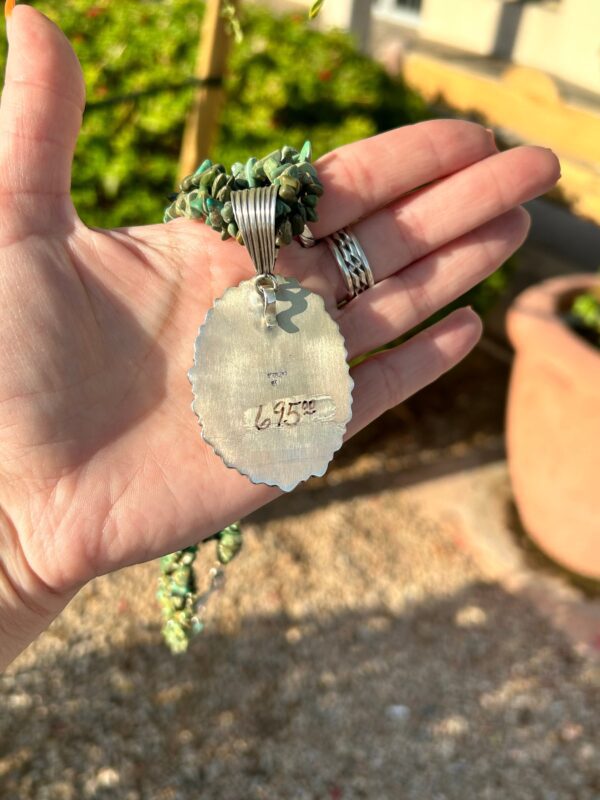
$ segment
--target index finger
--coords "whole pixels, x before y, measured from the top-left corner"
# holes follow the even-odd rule
[[[418,187],[454,173],[497,152],[493,133],[476,123],[458,120],[432,120],[396,129],[337,149],[319,159],[316,164],[325,192],[319,203],[319,222],[309,225],[315,237],[321,238],[372,213]]]

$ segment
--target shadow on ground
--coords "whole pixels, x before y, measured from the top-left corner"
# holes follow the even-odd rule
[[[599,736],[598,705],[590,668],[525,605],[493,586],[476,582],[449,598],[420,604],[396,616],[386,608],[338,614],[326,619],[310,615],[298,620],[281,613],[270,618],[248,618],[235,636],[209,632],[185,657],[169,658],[152,629],[149,641],[103,652],[71,640],[68,651],[5,677],[2,723],[2,798],[217,798],[225,800],[248,798],[420,798],[557,798],[597,799],[600,786],[595,744]]]
[[[0,798],[10,800],[476,800],[598,800],[600,794],[598,695],[600,684],[594,663],[581,655],[526,602],[489,583],[406,487],[419,470],[454,469],[475,454],[499,449],[507,371],[474,354],[463,366],[368,428],[340,454],[328,475],[256,514],[246,525],[244,553],[228,568],[228,587],[210,613],[207,630],[184,657],[172,657],[161,642],[154,594],[158,569],[150,563],[98,579],[84,589],[53,627],[0,678]]]

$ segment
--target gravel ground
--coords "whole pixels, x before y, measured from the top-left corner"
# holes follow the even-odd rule
[[[472,800],[600,800],[600,679],[595,661],[585,659],[526,603],[488,582],[397,482],[410,451],[430,461],[435,453],[427,432],[436,428],[437,408],[453,396],[458,412],[464,403],[454,385],[442,382],[431,397],[431,424],[409,406],[390,415],[340,458],[327,477],[257,513],[246,527],[246,550],[230,567],[228,587],[211,610],[207,631],[184,656],[172,657],[161,643],[154,591],[156,564],[146,564],[97,580],[85,588],[47,634],[17,660],[0,682],[0,797],[12,800],[198,800]],[[458,434],[449,423],[434,434],[444,451],[497,434],[492,423]],[[407,436],[418,420],[419,446],[408,447]]]

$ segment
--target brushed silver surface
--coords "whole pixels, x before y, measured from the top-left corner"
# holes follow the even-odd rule
[[[262,298],[253,279],[227,290],[209,311],[196,339],[194,365],[189,374],[194,396],[192,407],[202,426],[203,437],[228,466],[236,469],[255,483],[264,483],[289,491],[313,475],[323,475],[335,451],[340,448],[351,413],[353,381],[350,376],[345,344],[337,325],[327,312],[321,297],[304,288],[294,279],[277,275],[276,324],[270,327],[265,324]]]

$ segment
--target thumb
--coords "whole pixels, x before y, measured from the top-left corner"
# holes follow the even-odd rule
[[[62,197],[73,209],[69,198],[72,161],[85,103],[85,86],[79,62],[68,40],[56,25],[32,7],[21,5],[13,9],[14,0],[7,0],[6,7],[9,48],[4,86],[0,108],[0,192],[2,196],[2,214],[5,218],[13,208],[21,216],[34,213],[37,219],[66,204],[58,202]],[[44,195],[41,203],[36,199]]]

